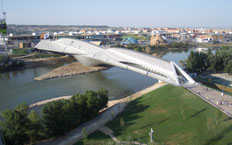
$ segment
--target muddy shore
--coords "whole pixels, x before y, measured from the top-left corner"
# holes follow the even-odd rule
[[[63,57],[49,58],[33,59],[26,59],[25,60],[24,59],[25,63],[24,69],[33,68],[44,66],[49,65],[55,65],[65,63],[70,63],[76,61],[73,57],[65,56],[61,56]]]
[[[109,67],[102,66],[88,67],[84,66],[78,62],[73,62],[73,63],[63,66],[62,66],[51,71],[38,77],[34,78],[36,80],[43,80],[55,78],[71,76],[76,75],[78,75],[90,73],[104,70],[108,69]]]

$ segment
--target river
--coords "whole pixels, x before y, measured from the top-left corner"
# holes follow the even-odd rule
[[[105,88],[109,91],[110,99],[115,99],[122,98],[133,93],[143,89],[157,82],[157,80],[137,73],[116,67],[113,67],[107,70],[101,72],[97,72],[83,75],[61,78],[39,81],[35,81],[34,78],[46,73],[55,68],[56,67],[38,67],[40,68],[35,68],[0,74],[0,112],[8,108],[12,108],[18,104],[23,103],[31,104],[43,100],[60,96],[71,95],[77,93],[82,93],[87,90],[97,90],[101,88]],[[179,64],[180,60],[186,59],[189,54],[189,50],[188,52],[169,52],[163,56],[164,59],[173,61]]]

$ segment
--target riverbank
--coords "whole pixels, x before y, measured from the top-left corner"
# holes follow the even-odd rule
[[[48,65],[55,65],[59,64],[70,63],[74,61],[76,61],[73,57],[67,56],[61,56],[63,57],[47,58],[31,59],[20,59],[22,60],[26,63],[25,64],[23,68],[24,69],[33,68],[40,67]]]
[[[43,141],[37,144],[38,145],[51,145],[55,144],[58,145],[62,145],[73,144],[77,142],[81,139],[82,139],[82,129],[85,128],[88,135],[94,132],[100,128],[102,126],[113,119],[115,117],[121,112],[122,112],[127,104],[128,103],[133,100],[134,100],[151,91],[166,85],[166,83],[156,83],[156,84],[149,87],[133,94],[122,99],[117,100],[109,101],[106,109],[95,118],[94,119],[83,124],[77,128],[63,136],[55,139]]]
[[[131,102],[127,105],[123,112],[118,115],[114,120],[105,125],[112,131],[112,133],[115,137],[120,140],[138,141],[141,143],[148,143],[149,145],[150,139],[149,132],[152,128],[154,132],[153,137],[153,141],[157,144],[162,144],[175,145],[179,144],[213,145],[211,144],[223,145],[230,144],[232,134],[231,129],[232,121],[230,117],[220,112],[220,110],[201,100],[202,97],[199,98],[199,94],[191,92],[182,87],[176,87],[168,85],[146,94],[142,97]],[[102,135],[99,131],[88,136],[88,144],[105,144],[113,141],[109,136]],[[200,91],[200,95],[204,96],[204,95],[208,94],[208,100],[212,100],[213,90],[206,91],[204,86]],[[83,141],[75,144],[76,145],[83,145]],[[121,125],[121,120],[124,120],[124,126]],[[200,89],[198,85],[195,90]],[[218,94],[214,97],[218,98]],[[211,102],[217,101],[215,99]]]
[[[108,101],[107,107],[106,109],[111,107],[119,103],[132,101],[133,100],[137,98],[146,93],[155,89],[163,86],[167,84],[163,82],[160,83],[157,83],[142,90],[135,93],[131,95],[121,99],[113,100]],[[34,109],[36,107],[40,107],[50,102],[56,101],[64,99],[71,99],[72,96],[70,95],[68,96],[62,96],[50,99],[45,100],[31,104],[29,106],[30,109]]]
[[[86,74],[89,73],[100,71],[108,69],[109,67],[102,66],[88,67],[84,66],[78,62],[75,62],[64,66],[62,66],[51,71],[38,77],[34,78],[36,80],[43,80],[55,78],[71,76],[76,75]]]

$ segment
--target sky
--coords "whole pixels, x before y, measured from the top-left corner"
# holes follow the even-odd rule
[[[3,0],[4,6],[4,10],[7,14],[7,24],[13,24],[56,25],[105,25],[115,27],[207,27],[228,28],[232,28],[232,0]]]

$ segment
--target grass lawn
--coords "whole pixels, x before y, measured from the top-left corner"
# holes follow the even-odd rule
[[[13,54],[16,55],[27,55],[28,54],[28,50],[32,48],[16,48],[14,49],[13,50]]]
[[[163,87],[146,94],[142,97],[135,100],[129,103],[125,110],[120,114],[112,121],[105,125],[113,130],[116,137],[121,140],[128,140],[129,137],[132,140],[137,141],[145,143],[149,143],[149,136],[148,134],[151,127],[154,131],[154,140],[160,144],[175,145],[222,145],[232,145],[232,119],[222,113],[187,90],[183,88],[179,87],[175,87],[168,85]],[[109,138],[104,135],[98,132],[89,136],[89,141],[93,141],[96,142],[104,140],[109,140]],[[120,117],[125,121],[125,125],[122,130],[122,128],[120,125]]]
[[[106,136],[106,135],[99,131],[97,131],[88,136],[87,144],[90,145],[102,145],[106,143],[107,142],[111,142],[110,137]],[[84,145],[84,143],[83,138],[82,140],[75,144],[73,145]]]

